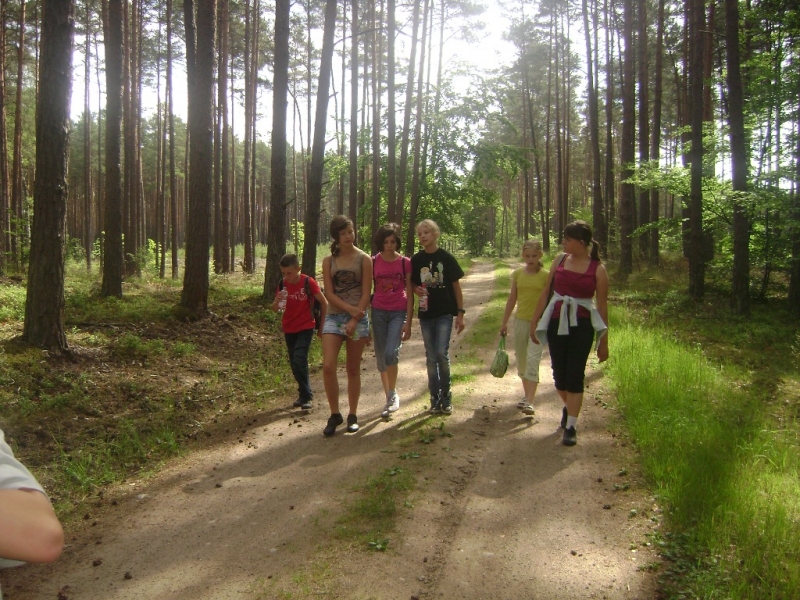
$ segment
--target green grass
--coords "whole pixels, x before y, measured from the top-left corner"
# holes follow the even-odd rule
[[[488,368],[480,356],[482,347],[496,343],[504,309],[510,290],[510,267],[503,262],[497,260],[494,264],[495,281],[492,294],[483,311],[479,320],[473,324],[463,340],[462,347],[468,349],[460,351],[456,359],[452,361],[451,376],[453,385],[467,384],[475,379],[476,374]]]
[[[612,358],[607,369],[630,435],[638,448],[645,473],[665,510],[667,533],[656,538],[669,562],[661,581],[666,597],[761,599],[795,597],[800,585],[800,470],[796,358],[790,359],[797,346],[797,327],[780,321],[780,315],[756,312],[749,323],[725,315],[724,309],[690,305],[681,293],[659,291],[637,294],[624,289],[610,315]],[[790,393],[779,403],[772,392],[789,389]]]
[[[100,277],[97,267],[89,274],[82,263],[67,262],[65,322],[68,342],[75,360],[60,359],[14,340],[22,331],[25,297],[25,278],[5,278],[0,283],[0,425],[18,455],[37,476],[53,498],[60,517],[65,520],[84,513],[83,502],[96,503],[106,487],[131,478],[150,475],[165,460],[230,427],[230,423],[267,408],[291,388],[292,379],[277,315],[266,310],[261,299],[264,274],[211,276],[209,308],[215,314],[202,323],[186,320],[178,307],[182,281],[160,280],[149,271],[125,281],[123,299],[99,297]],[[311,349],[311,362],[318,365],[322,346],[316,340]]]
[[[366,482],[358,488],[357,497],[349,503],[344,513],[337,521],[335,531],[338,538],[352,541],[367,549],[385,550],[391,542],[391,535],[394,531],[397,515],[402,510],[404,501],[410,491],[414,488],[415,480],[413,473],[404,466],[393,466],[383,470],[378,474],[367,477]]]

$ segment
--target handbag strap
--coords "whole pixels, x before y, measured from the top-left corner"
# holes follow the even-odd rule
[[[498,345],[498,349],[504,351],[505,349],[506,340],[506,336],[502,335],[504,336],[500,336],[500,340]]]

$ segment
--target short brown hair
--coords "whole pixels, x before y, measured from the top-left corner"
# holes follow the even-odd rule
[[[299,266],[299,261],[297,255],[292,253],[287,253],[282,256],[279,262],[279,267],[285,268],[295,266]]]

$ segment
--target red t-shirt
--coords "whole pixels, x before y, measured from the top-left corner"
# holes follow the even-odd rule
[[[316,327],[312,312],[313,297],[320,292],[319,284],[312,278],[302,274],[299,281],[293,284],[283,280],[283,285],[287,292],[287,300],[282,319],[282,328],[285,333],[296,333]],[[306,295],[305,279],[308,279],[311,298]]]

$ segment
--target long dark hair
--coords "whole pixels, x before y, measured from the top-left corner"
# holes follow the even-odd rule
[[[339,245],[339,236],[340,232],[349,226],[353,226],[351,219],[343,215],[337,215],[332,218],[329,229],[330,234],[333,241],[330,246],[331,254],[334,257],[339,255],[340,248]]]
[[[578,240],[589,246],[591,244],[591,249],[590,256],[592,260],[600,261],[599,253],[600,247],[599,243],[593,239],[591,226],[586,222],[582,220],[577,220],[566,225],[563,231],[563,235],[568,238]]]

